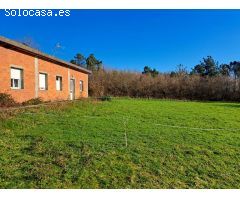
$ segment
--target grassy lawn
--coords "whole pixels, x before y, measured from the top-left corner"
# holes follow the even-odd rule
[[[1,112],[0,121],[0,188],[240,188],[240,104],[234,103],[219,103],[215,102],[207,103],[159,100],[147,100],[115,99],[111,102],[80,101],[72,103],[59,104],[38,108],[30,108],[23,111]]]

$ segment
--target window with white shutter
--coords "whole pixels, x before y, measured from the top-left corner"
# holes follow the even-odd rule
[[[62,91],[62,77],[60,76],[56,76],[56,90],[58,91]]]
[[[81,79],[80,84],[80,92],[83,92],[83,81]]]
[[[39,89],[42,90],[47,90],[48,89],[47,80],[47,74],[43,73],[40,73],[39,76]]]
[[[23,89],[23,71],[22,69],[12,68],[11,69],[11,88],[14,89]]]

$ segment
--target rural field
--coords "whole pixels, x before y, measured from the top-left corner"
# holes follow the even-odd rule
[[[88,100],[54,104],[37,108],[29,108],[22,110],[4,111],[0,112],[0,188],[240,188],[240,104],[236,103],[204,102],[194,102],[165,100],[129,99],[125,98],[102,102],[100,101]]]

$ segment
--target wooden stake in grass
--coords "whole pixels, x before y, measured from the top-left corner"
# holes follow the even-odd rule
[[[124,131],[125,139],[125,143],[126,149],[128,145],[127,134],[127,119],[124,119],[123,124],[124,122]]]

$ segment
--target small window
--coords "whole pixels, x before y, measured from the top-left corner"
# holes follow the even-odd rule
[[[60,76],[56,76],[56,90],[58,91],[62,91],[62,77]]]
[[[83,81],[80,81],[80,92],[83,92]]]
[[[11,88],[14,89],[23,89],[23,71],[22,69],[12,68],[11,69]]]
[[[47,90],[48,88],[47,74],[43,73],[40,73],[39,76],[39,89],[42,90]]]

